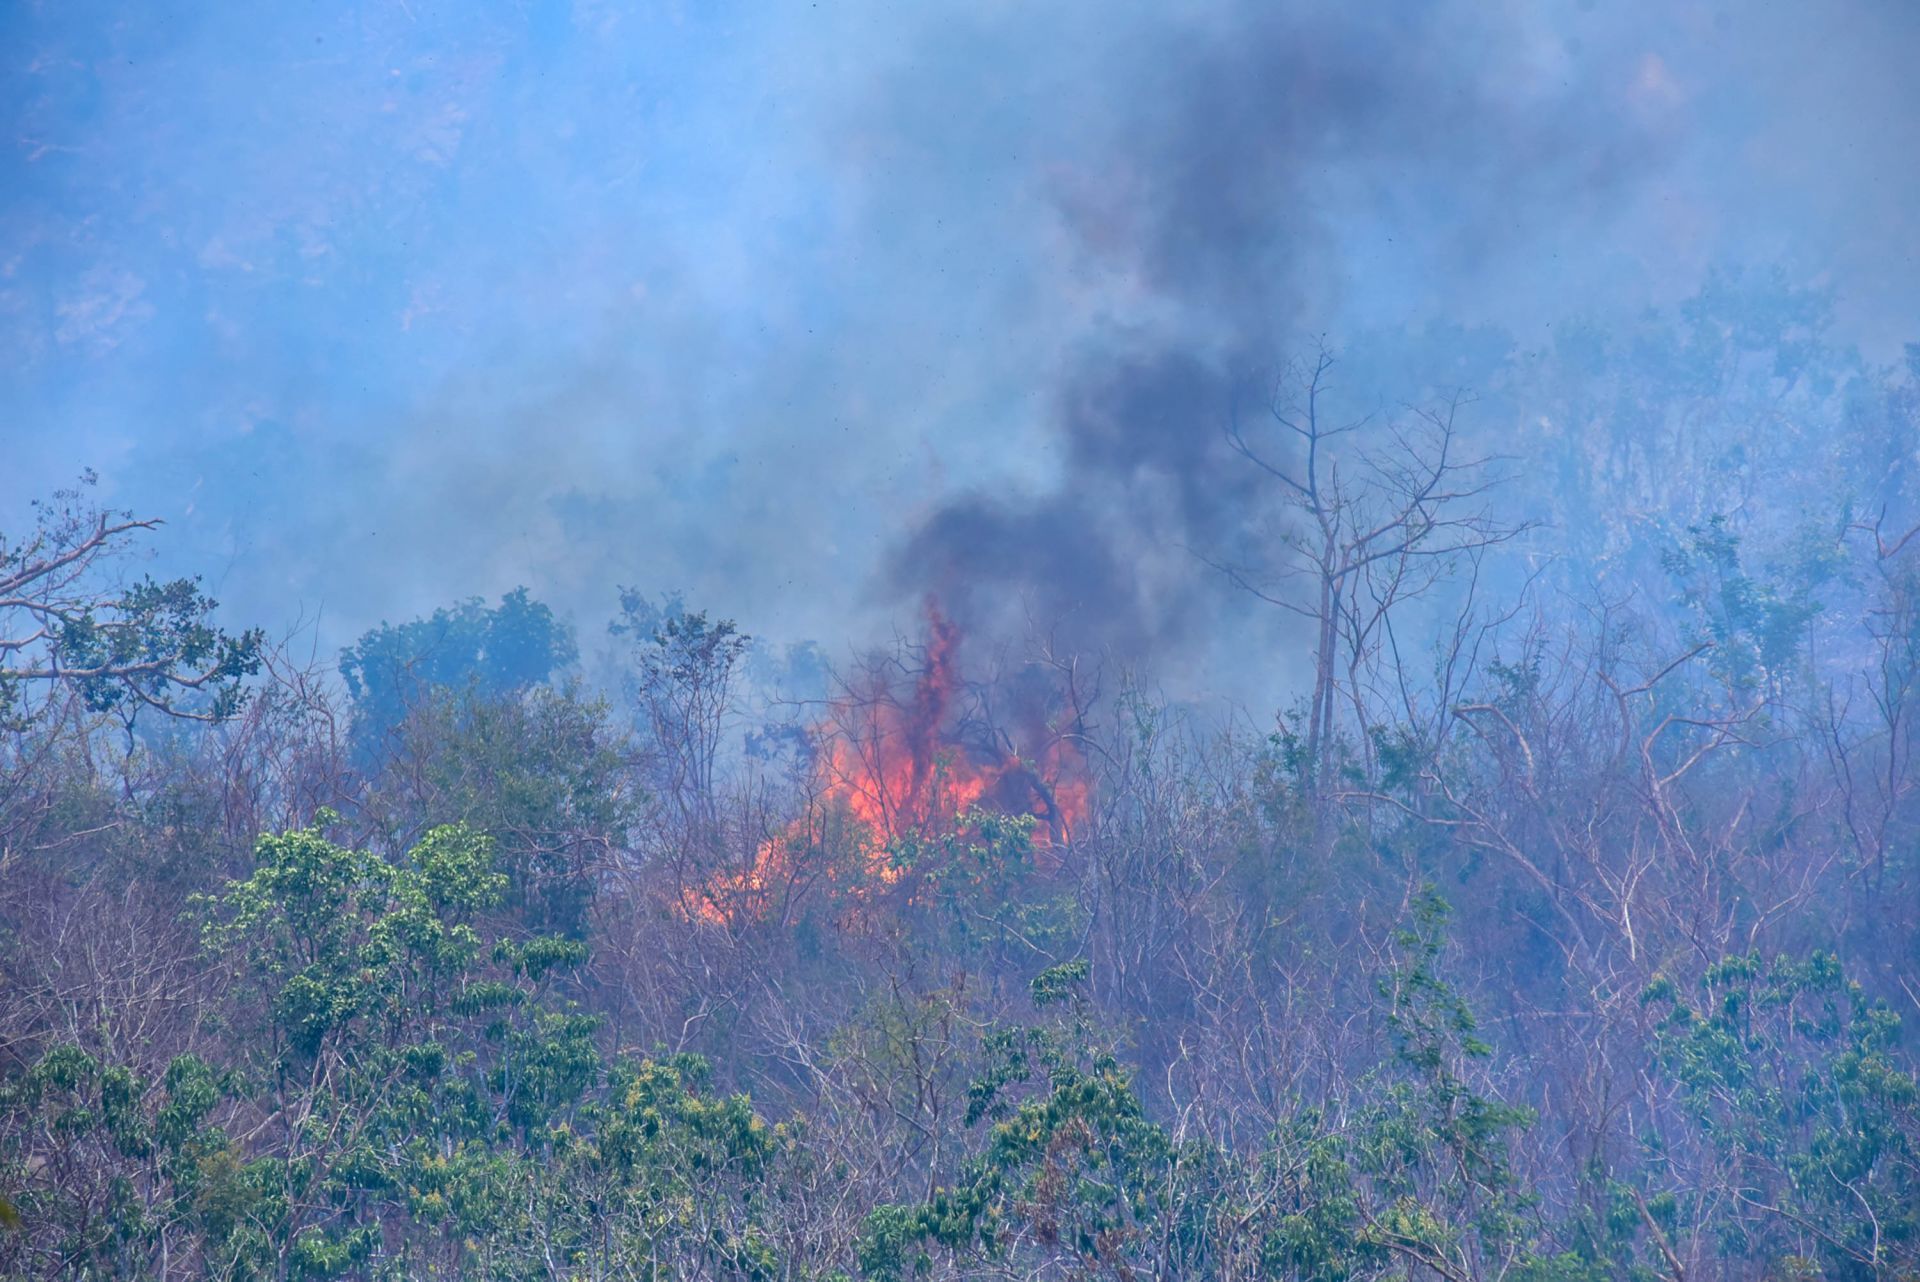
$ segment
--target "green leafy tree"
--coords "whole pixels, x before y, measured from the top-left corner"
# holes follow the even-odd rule
[[[637,820],[641,798],[632,777],[629,742],[610,725],[606,705],[573,691],[537,687],[522,693],[489,694],[471,686],[432,691],[398,731],[393,768],[379,779],[366,804],[395,841],[422,823],[462,821],[493,837],[496,862],[508,879],[501,906],[531,931],[582,935],[599,878]]]
[[[1687,538],[1667,555],[1666,565],[1680,591],[1693,642],[1711,647],[1710,669],[1738,696],[1778,696],[1794,670],[1812,623],[1823,609],[1818,590],[1837,571],[1837,539],[1805,546],[1799,559],[1777,576],[1758,577],[1743,564],[1739,539],[1724,516],[1715,514],[1706,524],[1688,527]]]
[[[1693,1253],[1765,1261],[1775,1268],[1854,1280],[1920,1275],[1920,1091],[1913,1072],[1899,1061],[1899,1017],[1847,978],[1836,956],[1816,952],[1803,959],[1741,955],[1714,964],[1691,993],[1667,978],[1649,985],[1642,1002],[1658,1019],[1654,1047],[1663,1076],[1674,1085],[1699,1167],[1682,1187],[1657,1187],[1651,1199],[1670,1209],[1664,1226],[1647,1217],[1664,1253],[1677,1260]]]
[[[1039,1273],[1054,1269],[1070,1276],[1130,1277],[1150,1259],[1169,1209],[1166,1171],[1176,1152],[1166,1131],[1146,1117],[1126,1070],[1096,1036],[1083,990],[1090,971],[1084,962],[1069,962],[1043,972],[1031,982],[1037,1007],[1061,1014],[1048,1022],[998,1029],[986,1038],[983,1070],[970,1089],[965,1121],[987,1125],[985,1144],[957,1182],[917,1204],[883,1205],[870,1213],[859,1250],[860,1264],[870,1277],[897,1279],[929,1271],[937,1253],[963,1272],[969,1260]]]
[[[1478,1036],[1474,1012],[1440,972],[1450,907],[1429,885],[1414,897],[1406,924],[1396,933],[1394,963],[1378,982],[1396,1058],[1376,1071],[1377,1086],[1353,1133],[1351,1154],[1367,1193],[1359,1202],[1362,1241],[1400,1259],[1448,1278],[1494,1277],[1529,1258],[1533,1247],[1528,1203],[1511,1168],[1510,1149],[1516,1134],[1534,1121],[1530,1111],[1505,1105],[1474,1085],[1469,1066],[1492,1055],[1492,1047]]]
[[[225,1248],[235,1225],[229,1212],[232,1141],[216,1120],[231,1102],[223,1076],[196,1055],[177,1056],[156,1081],[68,1043],[58,1043],[0,1091],[0,1174],[20,1209],[0,1243],[0,1264],[11,1275],[40,1274],[100,1278],[165,1274],[171,1261],[183,1270],[193,1261],[232,1260]]]
[[[58,492],[50,502],[36,503],[34,526],[21,538],[0,534],[0,721],[20,725],[38,696],[64,689],[78,694],[87,709],[133,715],[144,708],[195,720],[220,720],[236,714],[245,699],[245,680],[259,671],[262,634],[256,630],[231,635],[214,624],[217,602],[206,596],[197,579],[115,581],[110,570],[130,553],[136,539],[162,522],[96,506],[86,495],[96,478],[87,472],[77,488]]]
[[[463,824],[433,829],[398,863],[328,841],[317,826],[260,839],[254,874],[230,886],[215,905],[206,936],[211,948],[234,967],[239,1012],[259,1012],[255,1025],[236,1028],[249,1050],[242,1074],[270,1122],[268,1154],[253,1159],[283,1211],[259,1231],[266,1249],[308,1276],[330,1276],[389,1256],[399,1226],[413,1219],[451,1231],[513,1178],[500,1166],[538,1155],[546,1129],[561,1123],[599,1073],[593,1020],[552,1004],[551,981],[587,959],[583,943],[539,935],[521,943],[483,935],[483,924],[507,887],[489,839]],[[458,1272],[471,1264],[463,1235],[446,1238],[438,1266]]]
[[[620,1060],[612,1066],[603,1103],[591,1114],[592,1132],[563,1143],[543,1197],[552,1231],[572,1264],[599,1276],[770,1278],[782,1276],[775,1243],[777,1210],[772,1174],[790,1139],[790,1128],[770,1126],[756,1114],[747,1096],[714,1093],[707,1064],[696,1056]]]
[[[343,650],[339,666],[353,702],[356,741],[363,755],[375,753],[434,688],[459,688],[470,684],[486,695],[517,692],[545,682],[577,659],[577,648],[569,629],[543,604],[532,599],[525,588],[515,588],[491,608],[477,598],[435,611],[431,617],[397,625],[383,623]]]

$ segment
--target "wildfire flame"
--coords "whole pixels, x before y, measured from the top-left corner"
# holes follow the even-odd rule
[[[958,833],[974,809],[1036,818],[1031,841],[1044,850],[1069,841],[1088,813],[1089,791],[1085,762],[1073,739],[1058,727],[1030,728],[1025,752],[1004,732],[985,733],[959,714],[964,688],[959,665],[961,630],[930,601],[926,610],[926,640],[918,667],[909,673],[872,672],[843,691],[814,730],[813,784],[818,800],[791,828],[762,842],[750,866],[708,885],[693,910],[700,917],[718,924],[764,914],[777,890],[795,885],[803,858],[832,829],[855,846],[857,874],[871,887],[892,886],[906,874],[891,856],[897,840],[906,837],[930,838]]]

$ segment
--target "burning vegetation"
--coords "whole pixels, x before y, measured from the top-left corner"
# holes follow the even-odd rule
[[[1036,849],[1052,849],[1071,841],[1087,818],[1091,782],[1079,743],[1085,728],[1071,672],[1032,664],[996,681],[968,683],[962,669],[963,631],[931,598],[924,607],[924,638],[902,652],[871,657],[846,679],[809,735],[807,804],[801,817],[760,843],[749,866],[707,884],[690,907],[694,915],[717,924],[767,918],[818,881],[851,882],[838,888],[856,900],[869,890],[900,884],[908,869],[899,857],[903,845],[965,835],[985,815],[1030,819],[1027,839]]]

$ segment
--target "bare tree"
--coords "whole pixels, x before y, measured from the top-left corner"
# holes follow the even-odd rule
[[[1364,419],[1329,423],[1324,406],[1335,357],[1323,349],[1310,364],[1290,366],[1274,384],[1264,409],[1275,431],[1256,439],[1235,410],[1227,430],[1231,448],[1279,486],[1280,515],[1270,543],[1240,560],[1208,560],[1240,588],[1310,623],[1314,631],[1313,674],[1304,747],[1316,789],[1324,788],[1332,771],[1342,703],[1351,711],[1352,728],[1363,745],[1374,719],[1370,710],[1376,661],[1389,643],[1392,617],[1405,604],[1428,593],[1470,556],[1519,536],[1528,523],[1502,520],[1491,509],[1490,497],[1503,478],[1490,472],[1491,456],[1462,457],[1456,419],[1463,402],[1458,396],[1439,408],[1414,410],[1411,422]]]

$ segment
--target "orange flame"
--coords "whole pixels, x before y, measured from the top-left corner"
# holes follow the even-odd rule
[[[961,630],[928,601],[925,652],[905,699],[896,688],[901,683],[876,670],[834,702],[815,732],[814,782],[820,800],[802,820],[762,843],[749,867],[709,884],[693,909],[696,916],[719,924],[764,915],[774,896],[797,883],[805,856],[839,820],[857,856],[858,875],[870,886],[892,886],[906,874],[893,858],[894,844],[902,837],[930,838],[955,834],[975,807],[1003,814],[1034,816],[1033,845],[1045,849],[1067,841],[1086,818],[1090,794],[1084,760],[1072,740],[1052,732],[1026,756],[1003,737],[964,733],[957,707],[963,689],[958,660]]]

